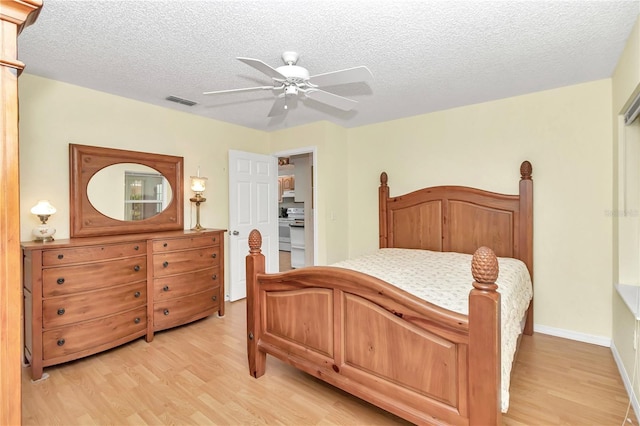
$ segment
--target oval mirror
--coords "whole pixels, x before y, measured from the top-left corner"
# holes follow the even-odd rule
[[[172,197],[171,187],[166,178],[158,171],[145,165],[134,163],[116,163],[108,166],[100,170],[92,176],[87,185],[87,196],[94,208],[107,217],[122,221],[138,221],[148,219],[161,213],[171,203]]]

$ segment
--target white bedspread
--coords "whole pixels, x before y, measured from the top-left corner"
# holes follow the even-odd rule
[[[468,314],[468,295],[473,286],[473,278],[471,274],[471,255],[451,252],[436,252],[425,250],[397,249],[380,249],[374,253],[330,265],[359,271],[386,281],[414,295],[444,308],[466,315]],[[502,391],[502,411],[506,412],[509,405],[509,391],[511,368],[518,337],[521,332],[521,322],[532,296],[532,283],[526,265],[520,260],[509,258],[498,258],[499,268],[498,291],[501,295]]]

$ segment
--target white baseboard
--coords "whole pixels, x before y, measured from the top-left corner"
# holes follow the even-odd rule
[[[640,405],[636,395],[633,389],[633,386],[631,378],[628,375],[616,347],[613,341],[611,345],[611,350],[615,361],[624,384],[626,390],[631,402],[631,404],[636,416],[636,418],[640,418],[638,415],[640,412]]]
[[[612,342],[611,338],[586,334],[568,330],[562,329],[541,325],[534,324],[534,332],[538,332],[542,334],[545,334],[568,339],[602,346],[607,347],[612,347]]]

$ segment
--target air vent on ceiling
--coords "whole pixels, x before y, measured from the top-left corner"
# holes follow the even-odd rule
[[[189,106],[192,106],[197,104],[197,102],[178,97],[170,95],[165,98],[166,100],[178,103]]]

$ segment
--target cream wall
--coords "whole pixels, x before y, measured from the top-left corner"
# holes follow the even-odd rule
[[[536,324],[596,336],[611,337],[612,223],[606,213],[612,207],[611,81],[605,80],[347,130],[326,121],[271,133],[251,130],[26,74],[20,78],[21,120],[21,203],[22,239],[30,239],[30,230],[38,221],[27,211],[39,198],[48,198],[60,210],[50,221],[58,230],[57,238],[68,237],[68,147],[69,142],[178,155],[185,157],[185,183],[200,165],[202,174],[210,178],[201,220],[205,226],[226,228],[228,221],[227,151],[233,149],[264,153],[312,147],[317,149],[317,178],[318,264],[328,264],[378,247],[377,192],[380,171],[388,171],[392,196],[428,185],[456,183],[477,186],[500,192],[517,193],[520,161],[530,159],[534,169]],[[189,229],[190,203],[185,201],[186,225]]]
[[[611,80],[599,81],[346,130],[328,123],[318,123],[272,133],[270,143],[272,152],[310,146],[318,146],[318,217],[321,265],[373,250],[378,247],[377,190],[381,171],[387,171],[392,196],[427,186],[453,183],[484,188],[497,192],[518,193],[519,164],[525,159],[532,162],[534,183],[534,265],[536,300],[535,321],[538,329],[582,334],[605,342],[611,337],[612,209]]]
[[[198,166],[202,175],[209,178],[205,194],[207,201],[201,205],[201,223],[207,227],[226,228],[228,221],[228,150],[232,149],[264,153],[268,147],[268,135],[262,132],[107,94],[24,73],[19,80],[20,102],[21,234],[23,240],[29,240],[31,230],[38,222],[37,218],[29,213],[29,209],[40,199],[47,198],[59,210],[49,221],[57,230],[56,238],[69,238],[69,175],[68,144],[71,143],[143,151],[184,157],[185,199],[185,229],[190,228],[195,222],[195,210],[191,212],[189,176],[196,174]]]
[[[608,338],[611,334],[611,218],[607,214],[612,204],[611,89],[610,79],[593,82],[353,129],[349,131],[348,143],[349,217],[349,255],[356,255],[376,248],[378,244],[377,190],[380,172],[388,172],[391,195],[398,195],[426,186],[453,184],[474,186],[498,192],[517,193],[520,162],[530,160],[533,166],[534,192],[534,238],[535,324]]]
[[[317,197],[315,207],[315,218],[317,222],[318,236],[318,243],[317,264],[324,265],[345,259],[348,255],[348,200],[349,196],[347,176],[348,163],[346,138],[348,130],[327,122],[318,122],[312,124],[270,133],[270,150],[274,153],[308,147],[316,147],[317,179],[315,183]]]
[[[20,106],[20,158],[21,240],[31,240],[31,229],[39,223],[36,217],[28,212],[39,199],[48,199],[59,210],[48,222],[57,229],[56,239],[69,238],[69,143],[108,147],[180,156],[184,157],[185,217],[185,228],[189,230],[195,223],[195,210],[190,203],[189,176],[195,174],[200,166],[201,175],[209,178],[205,194],[207,201],[201,205],[201,224],[206,227],[226,229],[228,222],[228,150],[232,149],[263,153],[268,149],[268,137],[266,133],[128,99],[24,73],[19,80]]]
[[[614,155],[612,163],[613,169],[613,199],[612,206],[618,206],[619,202],[617,197],[618,179],[619,127],[619,115],[625,111],[628,103],[640,89],[640,20],[636,22],[612,78],[612,120],[614,124],[612,128],[613,150]],[[617,291],[613,291],[612,318],[613,325],[612,337],[614,353],[622,363],[622,374],[628,385],[633,381],[634,361],[639,356],[633,346],[634,334],[636,325],[634,317],[620,297]],[[617,266],[618,251],[617,217],[612,225],[613,237],[612,250],[613,248],[614,267],[610,281],[611,286],[619,281]],[[640,385],[636,379],[634,390],[637,396],[640,389]],[[636,398],[635,405],[639,404]]]

